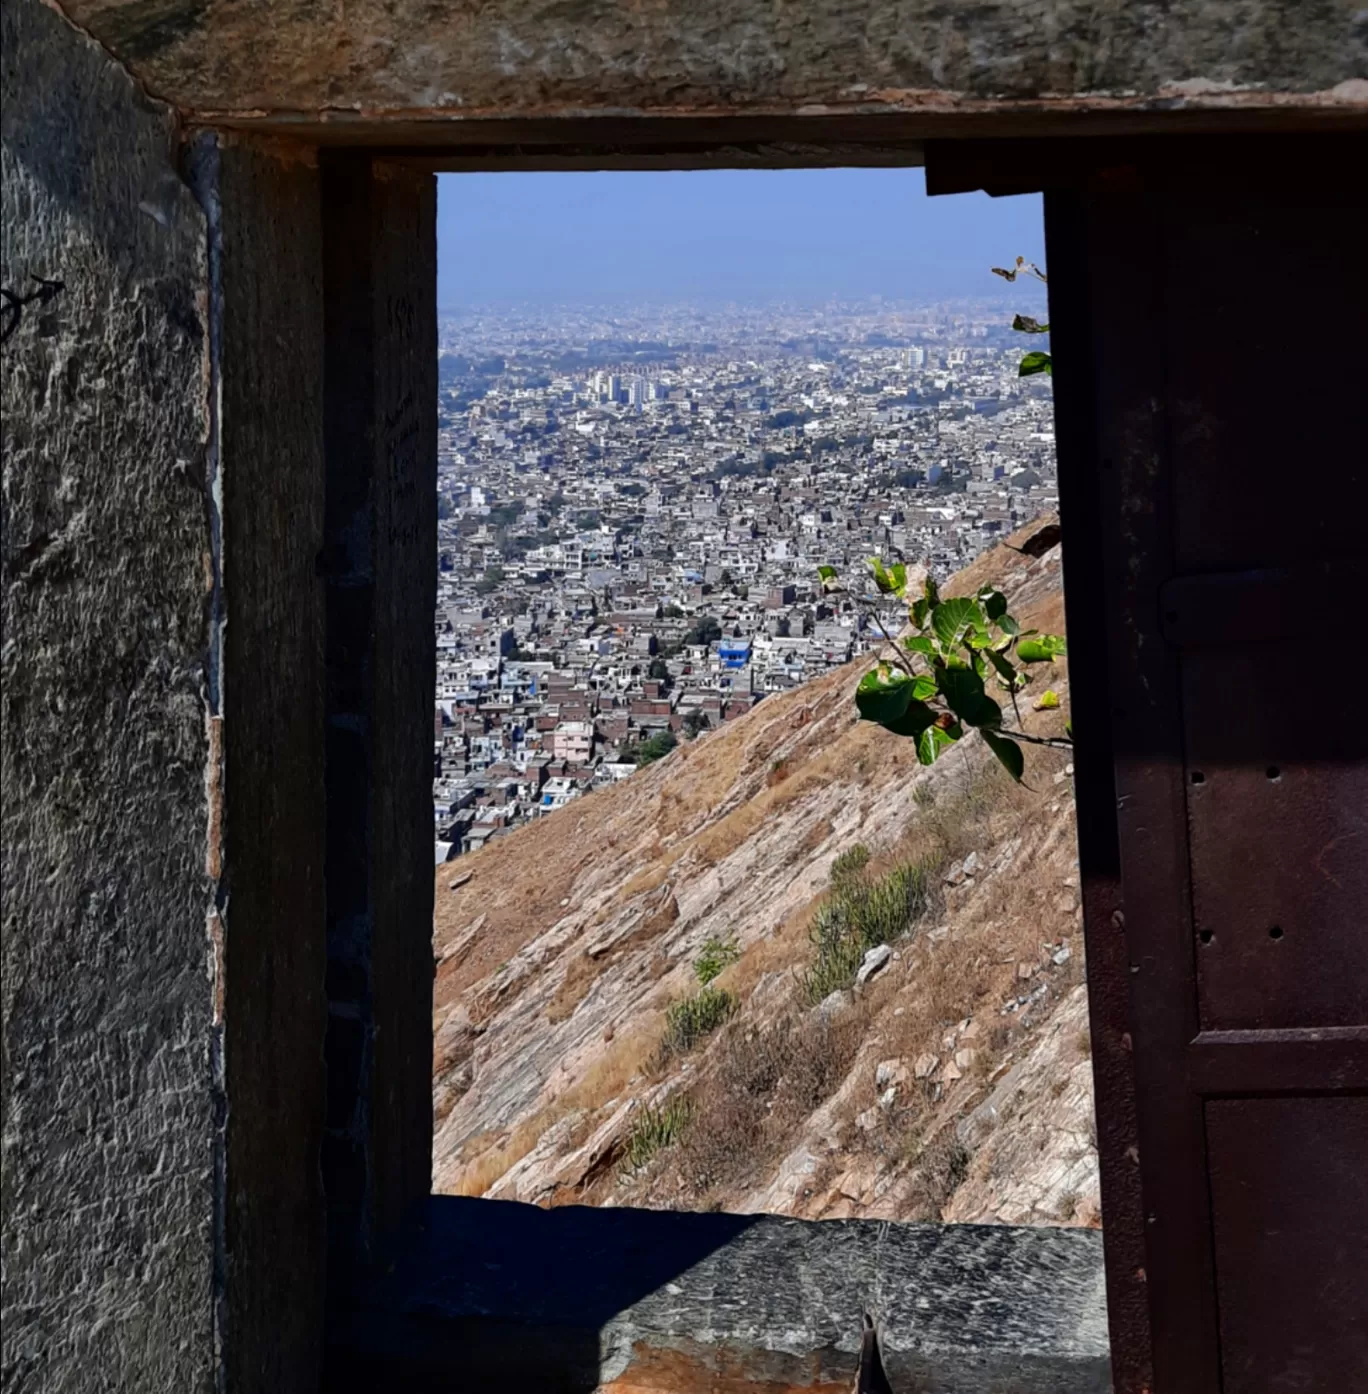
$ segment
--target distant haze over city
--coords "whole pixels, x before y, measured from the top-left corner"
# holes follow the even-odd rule
[[[1008,287],[989,271],[1019,255],[1044,264],[1042,208],[1038,195],[993,199],[979,193],[929,198],[920,169],[828,169],[824,170],[457,174],[439,179],[438,304],[443,310],[504,303],[792,301],[811,302],[877,296],[916,302],[1013,295],[1018,302],[1043,299],[1038,288]]]
[[[875,555],[945,578],[994,541],[1057,504],[1050,379],[1020,372],[1024,352],[1048,348],[1046,336],[1013,332],[1013,311],[1043,317],[1044,285],[993,276],[1018,256],[1043,262],[1039,199],[927,198],[921,170],[454,175],[439,184],[438,561],[433,801],[436,861],[464,855],[744,714],[762,701],[875,651],[882,639],[859,601]],[[828,595],[817,568],[834,565],[853,590]]]

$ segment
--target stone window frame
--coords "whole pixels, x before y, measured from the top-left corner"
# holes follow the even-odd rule
[[[264,1120],[254,1108],[271,1072],[326,1019],[322,1095],[308,1127],[322,1158],[316,1188],[299,1183],[290,1205],[313,1210],[313,1284],[325,1314],[328,1388],[409,1374],[486,1370],[571,1383],[656,1364],[685,1382],[732,1362],[776,1390],[807,1367],[845,1378],[858,1358],[862,1309],[876,1306],[894,1379],[994,1368],[1024,1392],[1067,1373],[1076,1388],[1108,1387],[1100,1235],[1075,1233],[756,1220],[721,1230],[709,1216],[669,1215],[654,1262],[642,1259],[655,1219],[549,1218],[537,1247],[597,1250],[619,1277],[606,1291],[545,1282],[536,1259],[487,1290],[452,1253],[518,1243],[539,1223],[520,1207],[432,1195],[430,765],[426,743],[405,738],[429,727],[436,652],[430,622],[435,582],[436,413],[417,409],[436,395],[435,173],[468,169],[780,167],[923,164],[922,143],[896,139],[897,123],[840,121],[817,143],[809,123],[644,122],[628,130],[590,119],[548,129],[546,145],[446,150],[303,147],[246,134],[200,132],[189,141],[191,182],[210,213],[216,368],[224,404],[215,443],[232,460],[234,423],[262,381],[239,368],[263,336],[306,333],[323,365],[310,383],[312,506],[280,521],[297,557],[314,546],[311,584],[292,593],[309,622],[286,627],[320,700],[324,742],[308,754],[322,787],[324,941],[287,964],[277,944],[260,944],[267,972],[322,973],[325,998],[275,1041],[253,1076],[232,1066],[266,1024],[271,993],[231,976],[226,1016],[229,1110],[226,1170],[248,1189],[266,1186],[262,1125],[298,1137],[300,1110]],[[245,1343],[293,1265],[280,1263],[230,1184],[224,1200],[227,1243],[259,1280],[224,1284],[230,1322]],[[248,494],[230,490],[224,503],[226,640],[254,567],[264,593],[278,577],[281,549],[247,551],[266,518],[248,519]],[[827,1313],[815,1321],[800,1293],[778,1290],[742,1319],[772,1245],[829,1275]],[[917,1276],[944,1287],[953,1271],[970,1322],[942,1327],[910,1306]],[[261,294],[270,255],[294,247],[296,275],[314,259],[305,294],[274,302]],[[253,692],[253,654],[226,664],[225,694]],[[229,821],[244,788],[275,776],[260,765],[228,782]],[[879,1265],[904,1271],[903,1297],[870,1291]]]

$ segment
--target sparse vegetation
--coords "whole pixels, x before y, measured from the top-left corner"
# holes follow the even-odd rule
[[[706,940],[694,962],[695,975],[702,987],[708,987],[728,966],[740,960],[741,954],[735,935],[725,938],[714,934]]]
[[[967,1176],[972,1155],[950,1128],[940,1133],[925,1143],[918,1156],[916,1165],[918,1213],[915,1218],[940,1220],[942,1209]]]
[[[474,589],[478,594],[485,595],[490,594],[506,581],[506,575],[504,568],[496,564],[488,567],[479,580],[474,583]]]
[[[631,1175],[648,1165],[658,1153],[676,1143],[687,1128],[692,1112],[688,1096],[676,1095],[659,1108],[645,1106],[638,1111],[627,1137],[620,1167],[620,1174]]]
[[[818,908],[810,933],[816,954],[803,982],[809,1000],[817,1003],[832,992],[852,985],[863,957],[870,948],[899,939],[911,929],[931,906],[939,858],[931,858],[905,861],[884,876],[870,879],[864,866],[833,867],[831,896]]]
[[[710,1191],[749,1180],[798,1125],[836,1090],[856,1055],[866,1025],[857,1012],[850,1012],[832,1023],[815,1016],[783,1019],[748,1031],[740,1021],[733,1023],[711,1049],[718,1054],[707,1092],[696,1100],[688,1131],[677,1152],[677,1175],[693,1198],[702,1198]]]
[[[738,1003],[734,995],[722,989],[708,984],[693,996],[675,1003],[667,1010],[665,1030],[661,1044],[661,1057],[686,1053],[699,1041],[722,1025],[736,1010]]]
[[[640,743],[634,751],[635,763],[641,768],[664,757],[674,750],[678,742],[673,732],[666,730]]]
[[[832,886],[838,889],[844,885],[859,879],[870,861],[870,851],[866,845],[859,843],[842,852],[833,860],[829,873],[829,879]]]
[[[707,714],[699,710],[695,710],[688,713],[683,719],[683,730],[689,739],[695,739],[701,732],[710,728],[710,720]]]
[[[702,616],[687,630],[681,642],[683,646],[712,644],[722,638],[722,627],[714,616]]]
[[[890,742],[874,722],[855,723],[846,680],[830,679],[681,751],[639,789],[586,804],[580,822],[545,820],[536,833],[545,881],[509,872],[509,839],[478,854],[481,882],[500,884],[493,933],[478,935],[446,969],[439,993],[468,992],[480,1024],[539,978],[500,975],[497,1005],[482,984],[541,927],[585,901],[583,935],[565,943],[540,1011],[554,1025],[585,1004],[584,1051],[522,1117],[448,1143],[441,1189],[485,1194],[555,1126],[554,1158],[537,1159],[494,1193],[524,1200],[730,1209],[780,1179],[780,1163],[802,1144],[819,1160],[811,1172],[784,1171],[768,1208],[811,1217],[861,1214],[879,1198],[907,1220],[981,1216],[1016,1155],[993,1139],[971,1158],[954,1127],[1015,1062],[1028,1060],[1056,1003],[1082,976],[1083,958],[1074,915],[1055,904],[1077,880],[1064,791],[1049,782],[1069,757],[1064,750],[1028,751],[1030,787],[1015,782],[974,742],[934,771],[919,771],[915,741]],[[836,1011],[813,1011],[813,973],[846,951],[835,987],[850,983],[867,945],[901,937],[899,961]],[[604,1010],[596,982],[641,987],[641,1002],[625,1013]],[[1022,623],[1059,631],[1057,595],[1022,603]],[[1088,1052],[1074,1002],[1060,1045],[1069,1070]],[[453,1076],[476,1042],[464,1028],[444,1048],[442,1078]],[[446,940],[472,922],[474,902],[451,894]],[[1049,1097],[1055,1076],[1032,1077],[1022,1114]],[[1052,707],[1036,715],[1022,702],[1032,731],[1057,731],[1062,720]],[[957,582],[972,594],[991,575],[1015,576],[982,563]],[[1052,967],[1041,942],[1072,938],[1073,958]],[[653,989],[665,974],[688,981],[671,1007]],[[873,1073],[883,1060],[902,1062],[888,1095]],[[941,874],[973,851],[979,855],[968,881]],[[591,1152],[576,1152],[615,1115],[612,1138]],[[829,866],[826,890],[814,898],[812,858]],[[1039,1214],[1055,1223],[1059,1204],[1053,1192]],[[1067,682],[1056,663],[1054,684],[1067,707]],[[1071,1222],[1088,1223],[1090,1189]],[[1061,1097],[1073,1117],[1082,1089]],[[605,855],[585,860],[591,835]],[[1025,960],[1036,966],[1028,982],[1017,975]],[[730,926],[745,926],[745,952]],[[1001,1134],[1027,1126],[1014,1115]],[[505,1069],[523,1068],[509,1049]]]

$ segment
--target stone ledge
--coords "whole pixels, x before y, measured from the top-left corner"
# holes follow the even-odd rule
[[[849,1391],[857,1371],[863,1311],[879,1318],[885,1368],[895,1394],[1100,1394],[1110,1389],[1101,1235],[1095,1231],[999,1226],[904,1224],[571,1207],[548,1210],[509,1202],[433,1196],[411,1243],[355,1311],[337,1317],[329,1334],[329,1393],[397,1388],[515,1388],[643,1394],[652,1391],[776,1394],[780,1391]]]

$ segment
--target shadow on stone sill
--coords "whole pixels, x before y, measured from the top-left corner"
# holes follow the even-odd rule
[[[787,1390],[849,1391],[855,1388],[867,1311],[874,1314],[892,1394],[1103,1394],[1110,1385],[1100,1233],[1086,1230],[841,1221],[809,1222],[776,1217],[568,1207],[549,1210],[514,1203],[434,1196],[408,1246],[354,1309],[334,1314],[329,1335],[327,1394],[426,1388],[628,1394],[662,1391],[773,1394]]]

